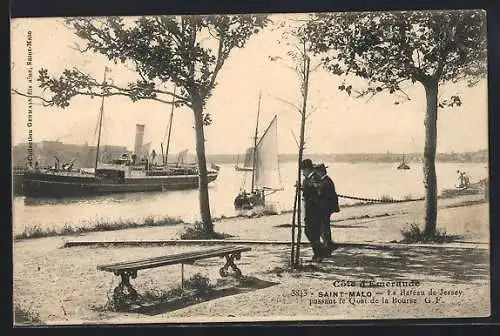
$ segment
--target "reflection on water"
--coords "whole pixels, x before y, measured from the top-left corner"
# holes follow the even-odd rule
[[[105,195],[77,196],[52,198],[44,197],[24,197],[20,195],[23,199],[26,206],[66,204],[70,204],[75,203],[80,204],[104,204],[125,202],[127,203],[144,202],[159,195],[165,195],[167,192],[156,191],[158,192],[141,192],[121,193]],[[186,191],[172,191],[170,192],[180,193],[186,195]],[[209,185],[209,189],[214,186]]]
[[[56,199],[28,198],[16,196],[13,201],[14,221],[14,234],[23,230],[25,226],[61,227],[66,224],[83,225],[96,219],[113,221],[121,219],[140,220],[151,216],[158,218],[167,216],[178,217],[189,222],[199,220],[198,190],[185,190],[180,191],[133,193],[88,197]],[[327,163],[329,174],[334,180],[338,194],[369,198],[379,198],[385,195],[397,199],[402,199],[408,196],[419,197],[424,195],[422,165],[410,162],[411,170],[396,170],[397,164],[375,163]],[[251,172],[235,171],[233,164],[222,165],[218,179],[209,185],[210,204],[213,217],[236,215],[232,202],[240,188],[251,181]],[[456,181],[456,169],[467,171],[472,183],[487,176],[487,170],[484,163],[473,164],[437,163],[438,191],[444,188],[452,188]],[[271,195],[268,200],[281,210],[291,209],[293,205],[296,170],[296,162],[280,163],[280,169],[284,190]],[[341,205],[352,201],[340,198]]]

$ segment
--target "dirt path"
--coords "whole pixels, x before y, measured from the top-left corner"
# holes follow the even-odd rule
[[[236,289],[228,294],[220,293],[218,298],[187,307],[158,309],[153,316],[137,313],[120,313],[100,311],[118,280],[113,274],[97,271],[97,265],[131,259],[195,250],[197,246],[141,247],[106,248],[88,247],[60,248],[65,241],[76,237],[53,237],[18,242],[14,243],[14,303],[38,311],[42,320],[48,323],[94,323],[163,322],[168,321],[221,319],[254,320],[283,314],[293,318],[368,318],[482,316],[489,315],[489,250],[485,248],[445,248],[419,247],[403,245],[399,248],[342,248],[336,251],[334,257],[298,276],[281,271],[289,257],[289,248],[281,246],[252,246],[252,251],[244,255],[239,265],[245,274],[260,279],[260,283],[252,287]],[[318,297],[318,292],[338,290],[331,285],[336,280],[360,281],[365,280],[390,281],[400,279],[419,280],[423,291],[446,289],[461,290],[463,294],[459,300],[447,298],[437,305],[371,304],[310,304],[309,299]],[[399,231],[408,222],[422,220],[421,204],[406,204],[344,208],[333,228],[336,241],[369,241],[386,242],[401,238]],[[446,227],[449,234],[462,234],[464,240],[487,243],[489,239],[487,204],[458,206],[471,198],[440,201],[438,227]],[[290,229],[278,226],[289,222],[290,214],[252,219],[227,219],[216,223],[217,230],[233,234],[234,238],[282,240],[289,239]],[[139,272],[139,277],[132,282],[140,293],[155,289],[167,289],[180,283],[180,265]],[[183,225],[174,227],[145,228],[87,234],[77,239],[143,239],[178,238],[178,233],[183,230]],[[205,274],[214,284],[219,277],[218,270],[223,261],[215,257],[185,267],[185,278],[197,273]],[[307,289],[311,297],[292,296],[292,289]],[[304,261],[311,257],[311,250],[305,248],[302,257]]]

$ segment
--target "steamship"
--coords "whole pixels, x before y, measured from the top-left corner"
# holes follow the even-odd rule
[[[136,157],[140,157],[144,130],[144,125],[136,125],[136,140],[134,154],[125,153],[108,163],[96,163],[95,168],[83,169],[74,169],[69,165],[55,166],[50,168],[29,168],[24,172],[22,189],[25,196],[55,197],[111,194],[115,193],[136,192],[163,191],[198,188],[199,182],[199,172],[197,164],[187,164],[179,161],[169,164],[163,160],[162,165],[151,163],[151,155],[144,155],[140,161]],[[207,169],[207,179],[209,183],[217,179],[219,167],[214,165]]]
[[[134,166],[128,164],[104,164],[100,166],[93,172],[86,172],[85,170],[73,171],[29,169],[24,173],[22,190],[25,196],[36,196],[47,197],[97,195],[132,192],[164,191],[184,189],[197,189],[199,182],[199,175],[197,166],[184,166],[142,167]],[[207,176],[208,182],[214,181],[218,175],[217,167],[208,170]]]
[[[184,189],[196,189],[199,185],[199,169],[197,163],[185,164],[184,162],[168,163],[168,142],[167,146],[167,152],[163,154],[163,143],[161,164],[155,163],[155,156],[154,149],[150,156],[147,152],[142,156],[143,141],[145,125],[137,124],[134,148],[134,154],[124,153],[118,158],[106,163],[98,163],[99,153],[103,107],[102,101],[98,125],[99,129],[94,167],[86,169],[74,169],[72,163],[61,165],[55,163],[54,167],[41,169],[37,166],[28,168],[24,173],[22,181],[22,189],[24,196],[39,197],[75,197],[89,195],[100,195],[118,193],[160,191],[164,191]],[[208,183],[215,181],[218,176],[219,167],[213,164],[207,168],[207,179]],[[169,134],[169,142],[171,125],[170,121]]]

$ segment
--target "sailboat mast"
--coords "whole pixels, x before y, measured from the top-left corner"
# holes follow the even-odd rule
[[[98,160],[99,156],[100,146],[101,135],[102,123],[103,116],[104,100],[104,95],[103,95],[101,100],[101,104],[99,122],[98,137],[96,151],[95,163],[94,168],[94,172],[97,171]],[[106,79],[107,67],[105,67],[104,73],[103,86],[106,84]]]
[[[257,151],[258,128],[260,111],[261,101],[261,92],[259,92],[258,108],[257,112],[257,116],[255,132],[254,139],[253,158],[252,167],[252,182],[251,189],[252,193],[254,191],[255,179],[255,174]]]
[[[161,147],[162,160],[163,164],[164,166],[165,164],[165,157],[163,147],[163,143],[160,143]]]
[[[174,104],[175,97],[172,97],[172,102],[170,118],[169,125],[168,135],[167,140],[166,151],[164,159],[164,166],[168,165],[167,164],[169,149],[170,140],[171,136],[171,131],[173,119],[173,114],[175,105]],[[174,87],[174,96],[176,92],[176,87]]]

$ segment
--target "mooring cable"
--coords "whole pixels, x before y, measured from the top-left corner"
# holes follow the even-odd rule
[[[339,198],[343,198],[356,200],[368,202],[377,203],[397,203],[408,202],[424,200],[426,198],[424,197],[414,199],[412,198],[400,200],[390,199],[391,198],[383,199],[385,198],[379,199],[375,199],[358,197],[339,194],[338,195]]]

